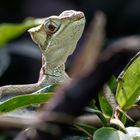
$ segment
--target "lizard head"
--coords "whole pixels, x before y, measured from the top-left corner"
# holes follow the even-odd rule
[[[29,32],[30,33],[33,40],[36,44],[38,44],[43,54],[47,61],[47,63],[56,64],[64,64],[68,56],[72,54],[77,44],[77,43],[81,36],[84,28],[85,22],[85,18],[83,13],[78,11],[70,10],[62,12],[59,16],[51,16],[45,19],[43,23],[36,27],[30,29]]]

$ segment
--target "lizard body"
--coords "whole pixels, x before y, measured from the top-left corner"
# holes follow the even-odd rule
[[[62,84],[69,81],[70,79],[68,75],[66,74],[65,69],[65,63],[69,55],[71,55],[76,47],[77,43],[81,36],[84,28],[85,22],[85,18],[83,13],[78,11],[70,10],[62,12],[59,16],[51,16],[45,19],[43,23],[36,27],[30,29],[29,32],[33,40],[39,47],[42,53],[42,65],[38,82],[34,84],[20,85],[11,85],[0,87],[0,92],[1,96],[15,94],[25,94],[34,92],[44,87],[55,84]]]

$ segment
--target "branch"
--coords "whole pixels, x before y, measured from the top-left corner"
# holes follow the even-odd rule
[[[43,112],[40,117],[39,117],[42,122],[39,126],[36,126],[37,140],[56,140],[60,138],[64,134],[68,127],[79,115],[81,115],[84,109],[89,103],[98,93],[103,86],[114,72],[126,65],[128,61],[133,56],[140,50],[140,37],[134,36],[136,37],[132,37],[124,38],[114,43],[110,46],[104,51],[102,52],[98,58],[98,62],[94,67],[91,72],[90,71],[87,75],[80,78],[71,82],[71,85],[67,86],[64,87],[57,92],[56,95],[50,103],[49,105],[45,105],[43,108]],[[21,140],[19,139],[23,138],[23,140],[31,139],[33,138],[28,135],[28,131],[21,132],[17,137],[16,140]],[[44,123],[44,125],[41,124]]]

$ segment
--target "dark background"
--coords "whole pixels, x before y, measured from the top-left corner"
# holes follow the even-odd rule
[[[63,11],[68,9],[79,10],[84,12],[87,20],[86,27],[87,28],[95,12],[99,10],[103,11],[106,15],[107,19],[106,32],[106,36],[107,40],[112,40],[124,36],[139,34],[140,32],[140,0],[0,0],[0,23],[7,22],[19,23],[23,21],[27,17],[46,17],[55,14],[57,15]],[[3,72],[3,76],[0,79],[0,85],[11,84],[31,83],[37,81],[38,77],[39,70],[41,65],[41,55],[39,50],[35,46],[32,42],[28,34],[25,34],[17,40],[10,43],[10,45],[7,45],[6,50],[10,58],[10,64],[8,67],[8,69]],[[37,50],[37,55],[32,57],[26,54],[27,50],[29,52],[30,47]],[[21,47],[19,46],[23,46],[21,50],[26,53],[21,53],[15,49]],[[80,41],[82,45],[83,38]],[[5,60],[0,60],[1,62]],[[30,52],[33,54],[33,51]],[[26,46],[25,44],[26,41]]]
[[[12,0],[14,1],[8,0],[1,0],[0,3],[0,22],[19,22],[23,20],[25,18],[30,16],[37,17],[42,17],[49,16],[53,14],[58,14],[67,9],[69,9],[82,10],[85,14],[87,19],[87,23],[90,23],[89,22],[93,16],[94,12],[98,10],[102,10],[106,14],[108,21],[108,23],[106,29],[107,37],[115,37],[119,36],[132,34],[136,34],[140,32],[140,1],[138,0],[85,0],[55,0]]]

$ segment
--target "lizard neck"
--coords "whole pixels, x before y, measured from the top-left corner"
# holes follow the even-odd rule
[[[71,81],[68,75],[66,74],[65,69],[65,65],[64,63],[55,65],[53,64],[52,66],[52,63],[48,63],[45,56],[43,54],[42,57],[42,67],[40,73],[40,79],[42,79],[42,75],[44,78],[44,76],[46,77],[45,80],[45,85],[61,84],[65,84],[70,82]]]
[[[51,63],[47,62],[46,58],[43,56],[42,57],[42,63],[43,71],[45,75],[49,75],[56,76],[57,77],[65,74],[65,67],[64,63],[60,64],[54,65]]]
[[[48,75],[53,75],[57,77],[63,75],[64,75],[65,71],[65,67],[64,64],[60,64],[56,66],[52,66],[51,64],[47,63],[45,69]]]

